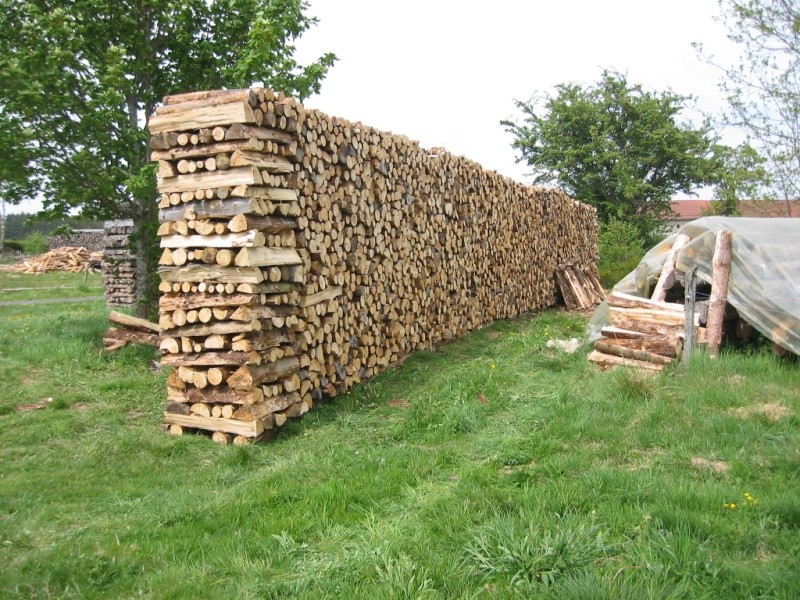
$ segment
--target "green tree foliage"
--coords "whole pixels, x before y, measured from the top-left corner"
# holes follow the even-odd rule
[[[748,132],[760,152],[765,156],[775,192],[784,199],[800,197],[800,5],[794,0],[720,0],[721,15],[720,20],[727,26],[729,39],[739,45],[742,51],[740,63],[724,70],[726,74],[720,85],[727,98],[730,109],[725,116],[725,123],[741,128]],[[714,65],[714,57],[704,53],[702,46],[697,45],[702,56]]]
[[[46,216],[76,213],[93,218],[125,217],[134,219],[140,282],[152,282],[152,272],[155,244],[156,196],[154,168],[149,164],[146,127],[149,115],[164,95],[192,90],[247,87],[257,80],[274,89],[303,98],[315,92],[336,58],[328,53],[306,67],[294,61],[295,41],[316,22],[304,13],[308,6],[301,0],[0,0],[0,155],[15,157],[11,167],[0,167],[0,190],[10,202],[41,194]]]
[[[676,192],[690,192],[695,186],[715,183],[718,179],[719,162],[714,155],[715,140],[707,124],[696,127],[679,122],[680,113],[687,107],[688,98],[668,92],[658,93],[646,91],[639,85],[630,85],[623,75],[605,71],[599,83],[586,87],[575,84],[557,85],[556,95],[546,95],[529,102],[515,101],[524,118],[523,124],[506,121],[502,123],[515,138],[513,146],[534,170],[537,183],[558,185],[575,197],[596,206],[602,224],[606,225],[615,219],[635,225],[641,239],[648,242],[658,235],[659,219],[670,212],[670,200]]]
[[[644,243],[636,226],[631,223],[613,218],[603,228],[598,240],[599,252],[599,272],[601,281],[605,287],[610,288],[618,282],[626,275],[635,269],[645,253]]]
[[[735,148],[723,146],[717,146],[716,153],[722,164],[720,170],[719,182],[714,191],[714,198],[711,204],[711,215],[740,216],[739,203],[740,199],[757,199],[762,197],[764,188],[770,181],[769,175],[765,167],[766,159],[747,143]]]

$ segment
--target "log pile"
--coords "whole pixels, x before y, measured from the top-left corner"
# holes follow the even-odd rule
[[[628,366],[651,371],[661,371],[680,355],[686,323],[686,317],[683,305],[642,298],[618,292],[613,292],[606,297],[609,308],[608,325],[601,330],[602,339],[596,342],[593,351],[588,355],[588,359],[601,367]],[[699,319],[695,317],[695,326],[699,325]]]
[[[103,227],[105,231],[102,270],[107,306],[131,306],[135,300],[136,263],[135,257],[129,247],[128,239],[133,229],[133,220],[106,221]]]
[[[187,428],[214,431],[217,441],[242,443],[265,435],[291,417],[302,414],[324,397],[331,396],[399,361],[416,348],[428,348],[497,319],[553,304],[556,298],[554,273],[565,262],[596,278],[596,211],[556,191],[524,186],[443,151],[427,151],[411,140],[306,109],[294,100],[261,89],[189,93],[167,98],[150,120],[152,159],[158,162],[160,201],[162,363],[176,368],[170,373],[166,419],[176,434]]]
[[[113,324],[106,333],[103,339],[106,351],[113,351],[121,348],[130,343],[147,345],[155,347],[159,347],[159,337],[160,329],[158,325],[149,321],[114,311],[108,317]]]
[[[100,253],[92,253],[85,248],[68,246],[56,249],[25,260],[18,264],[13,266],[10,270],[27,274],[39,274],[54,271],[60,271],[78,273],[93,270],[100,261]]]
[[[566,306],[570,310],[583,310],[592,308],[603,302],[605,295],[605,291],[597,276],[591,270],[586,272],[580,267],[570,264],[564,264],[558,266],[555,272],[556,281],[560,292]]]

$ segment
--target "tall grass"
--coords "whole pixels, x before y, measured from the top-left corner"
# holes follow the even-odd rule
[[[764,354],[724,354],[716,361],[699,354],[688,367],[655,376],[600,371],[586,362],[584,350],[571,356],[546,348],[547,339],[580,335],[583,319],[555,311],[499,323],[432,352],[424,352],[288,425],[268,444],[243,448],[217,446],[201,436],[169,437],[158,429],[166,374],[153,366],[151,350],[130,347],[109,356],[99,351],[107,310],[100,303],[0,308],[0,584],[0,596],[11,598],[702,598],[800,598],[800,498],[797,493],[800,468],[800,374],[797,366]],[[40,410],[16,410],[46,397],[54,399]]]

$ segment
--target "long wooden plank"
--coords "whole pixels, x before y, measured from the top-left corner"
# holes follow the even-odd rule
[[[251,166],[244,166],[225,170],[209,171],[180,175],[174,177],[162,179],[157,186],[160,193],[173,193],[191,191],[202,189],[214,189],[222,186],[259,185],[264,183],[258,168]]]
[[[188,294],[163,294],[159,299],[159,306],[162,311],[181,309],[187,310],[208,307],[229,307],[245,305],[258,305],[262,304],[262,299],[260,294],[239,293],[227,294],[190,293]]]
[[[243,436],[244,437],[255,437],[261,434],[265,429],[264,423],[260,420],[249,420],[229,419],[210,417],[206,417],[198,415],[184,415],[167,412],[163,412],[164,420],[168,423],[180,425],[186,427],[201,429],[211,431],[221,431]]]
[[[285,158],[277,156],[264,154],[259,152],[244,150],[237,150],[232,155],[230,161],[231,167],[238,167],[251,165],[260,168],[265,169],[270,172],[285,173],[292,173],[295,165]]]
[[[162,281],[171,283],[196,282],[201,282],[212,280],[222,283],[249,284],[258,284],[264,280],[263,272],[257,267],[222,267],[215,265],[193,265],[186,267],[169,267],[159,269],[158,273]]]
[[[226,140],[247,139],[252,138],[262,140],[276,141],[286,143],[297,141],[296,136],[284,131],[269,128],[243,124],[235,124],[228,128],[225,138]]]
[[[151,134],[173,131],[193,130],[237,123],[257,123],[253,108],[245,101],[239,101],[211,106],[201,106],[180,110],[161,115],[157,114],[150,117],[148,127]]]
[[[175,221],[185,219],[231,218],[240,214],[251,215],[261,215],[263,211],[259,202],[253,198],[230,198],[223,200],[211,200],[195,201],[159,210],[159,222]]]
[[[205,352],[193,354],[171,354],[162,356],[159,363],[164,366],[239,366],[247,364],[260,364],[261,358],[257,352]]]
[[[292,248],[254,247],[246,247],[239,251],[234,260],[234,265],[242,267],[252,267],[283,266],[298,265],[303,263],[302,259],[296,250]]]
[[[254,139],[220,142],[194,146],[178,146],[165,150],[155,150],[151,151],[151,160],[155,161],[172,160],[191,158],[214,156],[222,153],[231,153],[239,150],[262,151],[264,144],[262,141]]]
[[[189,236],[176,235],[162,236],[160,239],[160,247],[165,248],[204,248],[208,247],[219,248],[243,248],[248,247],[263,246],[265,242],[265,236],[261,231],[252,230],[246,232],[222,234],[223,235],[187,235]],[[253,265],[238,265],[241,266],[255,266]]]
[[[206,337],[212,335],[221,335],[237,333],[245,333],[255,331],[260,331],[262,327],[260,320],[255,320],[248,322],[240,322],[226,321],[203,324],[187,325],[164,331],[164,335],[172,337]]]

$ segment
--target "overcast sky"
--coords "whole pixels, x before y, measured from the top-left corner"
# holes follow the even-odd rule
[[[721,73],[699,60],[691,42],[701,42],[720,59],[734,60],[737,49],[727,40],[723,26],[713,20],[718,11],[717,0],[607,0],[513,1],[406,0],[399,2],[368,0],[311,0],[309,13],[319,18],[319,24],[305,35],[298,47],[300,59],[308,61],[329,50],[340,58],[323,83],[321,94],[305,101],[307,106],[419,140],[423,147],[443,147],[518,180],[529,182],[527,166],[516,163],[510,136],[498,122],[516,116],[513,99],[526,100],[561,83],[574,82],[587,84],[598,81],[604,68],[627,74],[630,83],[640,83],[650,89],[696,96],[700,109],[715,113],[725,106],[717,85]]]
[[[510,137],[499,121],[516,117],[513,99],[530,99],[534,94],[550,91],[559,83],[575,82],[585,84],[598,81],[603,69],[614,69],[626,74],[630,83],[640,83],[650,89],[696,96],[698,106],[707,113],[721,110],[725,105],[717,86],[721,73],[699,60],[691,44],[699,41],[721,59],[733,60],[738,50],[727,41],[723,27],[713,20],[718,11],[717,0],[562,0],[554,1],[494,0],[487,2],[456,0],[310,0],[309,13],[320,20],[298,43],[298,59],[305,63],[330,50],[340,58],[323,83],[322,93],[307,100],[305,104],[328,113],[416,139],[426,148],[441,147],[520,181],[530,182],[525,165],[516,163]],[[36,210],[33,202],[10,210]]]

